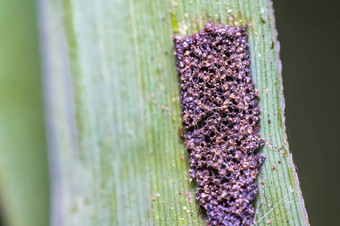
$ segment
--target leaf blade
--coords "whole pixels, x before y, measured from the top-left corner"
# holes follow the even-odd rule
[[[60,124],[67,124],[66,120],[68,116],[78,123],[68,129],[76,131],[76,146],[67,148],[59,161],[73,166],[62,173],[66,184],[61,190],[66,194],[65,208],[61,221],[67,223],[80,219],[87,224],[93,224],[114,222],[119,225],[130,224],[198,225],[205,223],[198,216],[195,202],[188,204],[187,191],[193,196],[195,188],[193,183],[188,182],[188,160],[180,160],[187,155],[178,135],[180,125],[177,76],[174,65],[171,36],[176,32],[183,36],[201,29],[207,20],[241,26],[253,23],[248,29],[251,55],[251,64],[254,80],[261,94],[260,105],[263,111],[261,123],[263,136],[269,142],[273,140],[273,146],[282,146],[282,141],[286,141],[283,114],[280,66],[277,48],[272,48],[272,43],[277,44],[274,23],[269,1],[259,0],[250,2],[243,0],[229,2],[191,1],[174,2],[144,1],[131,0],[114,2],[98,1],[75,1],[59,6],[59,12],[51,12],[50,20],[56,23],[64,23],[64,35],[69,48],[56,57],[60,59],[67,54],[68,63],[65,67],[73,83],[74,112],[62,119],[57,115],[51,117],[55,130],[61,132]],[[308,225],[301,197],[294,166],[285,143],[283,149],[287,158],[269,149],[269,143],[261,151],[268,156],[258,182],[266,181],[266,187],[260,189],[256,218],[260,224],[264,224],[269,220],[278,224],[288,224],[287,220],[298,225]],[[67,108],[52,90],[50,102],[58,104],[63,108]],[[53,14],[66,14],[66,21],[53,18]],[[64,89],[63,84],[56,79],[59,88]],[[62,138],[57,138],[56,143],[65,143]],[[77,178],[83,182],[68,183],[69,179],[77,182]],[[49,0],[50,8],[57,3]],[[54,57],[46,62],[53,65]],[[67,157],[71,153],[75,153],[73,158]],[[50,42],[48,46],[57,44]],[[277,170],[272,170],[274,164]]]

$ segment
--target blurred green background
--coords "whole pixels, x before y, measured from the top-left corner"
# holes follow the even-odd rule
[[[1,221],[6,225],[6,220],[10,218],[14,226],[44,226],[49,224],[49,194],[47,152],[43,106],[42,83],[40,60],[37,12],[35,1],[31,0],[20,1],[16,0],[0,0],[0,7],[0,175]]]
[[[282,1],[274,0],[274,5],[281,49],[281,57],[283,64],[284,89],[286,100],[286,120],[290,146],[296,164],[311,225],[338,225],[338,218],[340,197],[339,193],[340,189],[340,122],[338,118],[340,110],[340,97],[339,90],[340,74],[338,66],[340,58],[339,49],[340,16],[338,2],[329,0],[288,0]],[[0,2],[0,182],[0,221],[6,226],[6,219],[11,218],[15,226],[28,225],[41,226],[49,224],[49,192],[46,136],[43,105],[42,82],[37,6],[35,1],[4,0]]]

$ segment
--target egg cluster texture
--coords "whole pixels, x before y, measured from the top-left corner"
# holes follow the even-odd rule
[[[179,77],[180,93],[182,113],[182,123],[185,130],[184,138],[189,158],[189,177],[197,183],[195,196],[202,213],[208,225],[251,225],[255,224],[253,202],[258,193],[256,178],[261,165],[265,159],[257,150],[264,142],[259,133],[260,109],[257,105],[259,95],[252,80],[246,30],[244,27],[237,27],[220,24],[208,24],[200,31],[184,38],[177,36],[173,37],[175,47],[176,67]]]

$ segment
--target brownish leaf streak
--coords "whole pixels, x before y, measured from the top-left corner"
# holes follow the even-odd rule
[[[265,144],[259,133],[260,128],[257,124],[260,118],[260,110],[257,106],[257,99],[258,95],[251,77],[247,36],[244,27],[234,27],[226,25],[207,24],[203,30],[186,38],[174,37],[176,62],[177,70],[179,74],[180,91],[182,111],[182,123],[186,131],[184,136],[189,158],[190,167],[189,172],[190,178],[197,181],[196,198],[209,226],[210,225],[252,225],[254,221],[254,214],[253,201],[258,193],[256,179],[260,166],[265,159],[254,150]]]

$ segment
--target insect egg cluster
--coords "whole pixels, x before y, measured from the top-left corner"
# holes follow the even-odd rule
[[[256,179],[260,166],[265,159],[254,150],[265,144],[259,133],[260,128],[257,124],[260,118],[260,110],[257,106],[258,93],[251,78],[249,55],[246,31],[244,27],[235,27],[226,25],[208,24],[204,29],[183,39],[174,35],[176,66],[179,76],[182,116],[182,123],[185,130],[185,142],[189,156],[189,177],[197,181],[196,198],[209,225],[254,225],[254,214],[253,201],[258,193]]]

